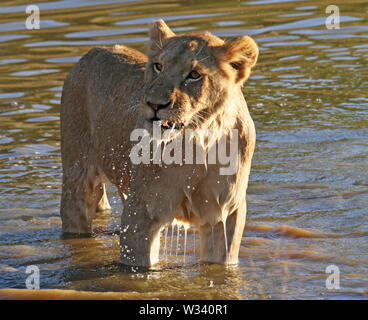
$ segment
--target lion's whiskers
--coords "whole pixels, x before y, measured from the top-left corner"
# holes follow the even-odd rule
[[[203,44],[199,51],[196,53],[196,56],[198,56],[204,47],[206,45]]]
[[[199,61],[200,62],[205,60],[209,58],[210,56],[209,54],[208,56],[197,61]]]
[[[162,46],[160,46],[160,44],[156,41],[154,41],[155,46],[156,45],[159,50],[162,50]]]

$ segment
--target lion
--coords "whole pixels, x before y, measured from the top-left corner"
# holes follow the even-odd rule
[[[226,42],[209,32],[176,35],[161,19],[150,24],[147,56],[139,51],[123,46],[93,48],[77,62],[65,79],[61,101],[61,148],[63,175],[61,205],[62,232],[78,234],[92,234],[92,222],[96,212],[110,209],[104,186],[108,182],[116,186],[123,203],[120,238],[120,264],[149,267],[159,262],[160,231],[175,220],[200,228],[200,261],[224,264],[237,264],[240,246],[246,218],[246,193],[255,143],[255,128],[241,89],[258,59],[258,48],[254,40],[247,36],[236,37]],[[205,158],[212,146],[221,138],[235,135],[237,140],[236,167],[233,174],[219,174],[220,164],[215,162],[157,164],[152,161],[152,150],[148,163],[132,163],[130,153],[136,142],[131,139],[133,130],[141,128],[147,131],[150,138],[148,143],[153,143],[152,134],[155,123],[163,134],[170,132],[166,137],[164,144],[184,134],[185,129],[198,130],[199,134],[192,140],[201,145]],[[220,132],[214,139],[202,139],[201,134],[207,130]]]

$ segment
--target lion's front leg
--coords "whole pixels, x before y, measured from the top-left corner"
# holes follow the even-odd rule
[[[120,247],[120,263],[133,266],[143,266],[148,267],[153,265],[159,261],[160,237],[160,232],[164,227],[172,222],[174,218],[175,209],[180,201],[179,197],[170,195],[170,190],[158,192],[158,188],[153,183],[149,187],[143,188],[131,188],[125,203],[121,220]]]
[[[137,201],[137,197],[131,196],[126,199],[121,220],[120,247],[120,263],[133,266],[151,266],[159,261],[160,232],[162,225],[159,221],[151,218],[148,214],[146,205],[142,202]]]
[[[239,208],[228,216],[225,222],[225,228],[222,220],[212,227],[208,223],[200,227],[200,257],[201,261],[225,264],[237,264],[240,246],[244,229],[246,218],[246,203],[244,198],[244,200]]]

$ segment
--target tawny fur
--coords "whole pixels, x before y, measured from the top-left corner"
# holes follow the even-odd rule
[[[92,223],[96,210],[109,209],[104,184],[108,182],[116,185],[124,204],[120,234],[121,264],[149,266],[158,261],[160,230],[175,219],[200,227],[200,260],[221,263],[237,263],[246,215],[246,192],[255,142],[255,129],[241,90],[242,83],[246,80],[258,57],[258,48],[250,37],[239,37],[226,43],[209,33],[176,36],[161,19],[151,25],[148,59],[144,54],[124,46],[92,49],[76,64],[65,80],[61,106],[61,146],[63,170],[63,181],[61,205],[62,228],[64,232],[81,234],[92,232]],[[130,142],[130,135],[135,128],[144,128],[151,132],[154,112],[147,104],[147,100],[163,105],[171,101],[170,107],[159,110],[156,115],[162,120],[183,124],[184,128],[198,129],[204,133],[206,129],[221,130],[230,136],[232,128],[238,130],[238,151],[236,172],[232,175],[219,175],[220,163],[210,164],[133,165],[129,157],[134,142]],[[193,68],[202,75],[201,81],[189,82],[184,78]],[[153,68],[153,63],[160,63],[163,69],[158,75]],[[204,151],[210,147],[204,144]]]

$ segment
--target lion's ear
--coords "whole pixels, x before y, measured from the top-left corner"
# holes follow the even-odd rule
[[[149,43],[149,51],[151,52],[155,52],[160,51],[163,47],[167,39],[171,38],[175,36],[175,34],[166,24],[162,19],[160,19],[150,24],[149,35],[150,40]]]
[[[257,45],[253,39],[248,36],[241,36],[230,40],[225,43],[225,45],[219,48],[220,50],[217,56],[218,57],[219,65],[223,67],[225,72],[235,72],[235,82],[237,83],[241,82],[242,83],[249,77],[251,68],[255,66],[258,56],[258,49]]]

